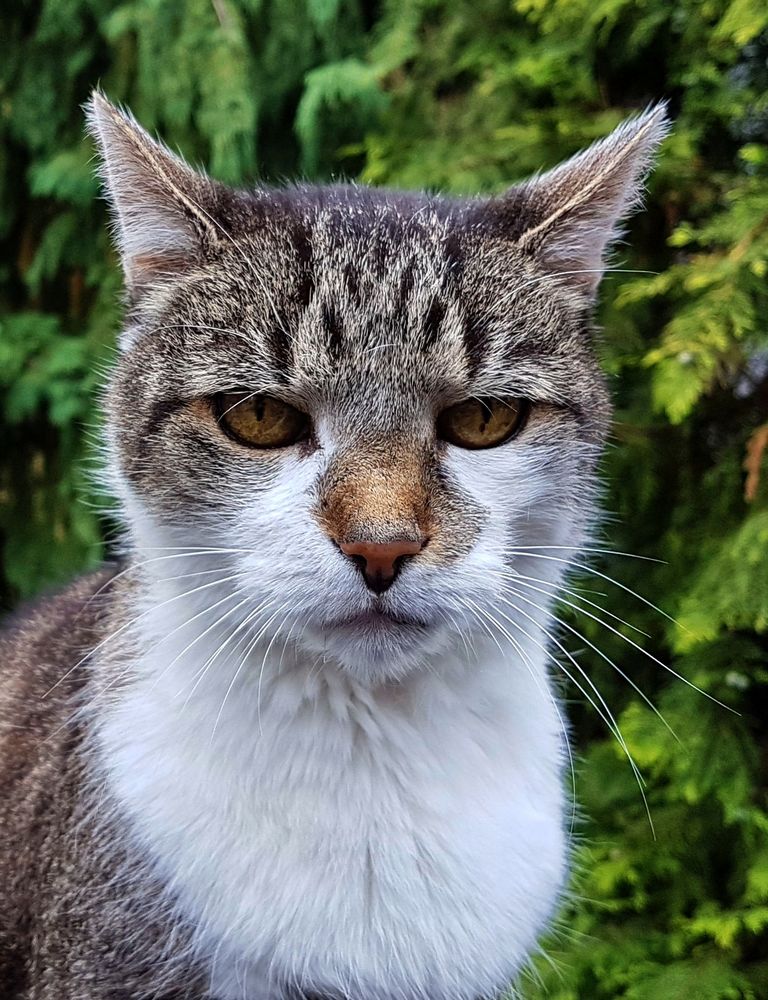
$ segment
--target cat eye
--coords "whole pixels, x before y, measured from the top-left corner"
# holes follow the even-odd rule
[[[267,394],[255,394],[243,391],[219,393],[214,402],[218,421],[228,435],[243,444],[256,448],[277,448],[286,447],[306,438],[309,433],[310,422],[307,415],[289,404]]]
[[[457,446],[467,449],[479,449],[495,447],[509,440],[521,430],[527,419],[530,408],[529,402],[521,398],[498,399],[494,398],[477,398],[463,401],[444,410],[438,417],[437,428],[439,437]]]

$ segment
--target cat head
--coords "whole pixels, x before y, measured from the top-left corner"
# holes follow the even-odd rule
[[[129,533],[137,550],[215,551],[230,573],[229,594],[264,638],[294,642],[367,680],[394,678],[423,665],[472,635],[493,636],[509,574],[526,574],[548,595],[594,518],[595,465],[609,422],[609,400],[591,345],[590,316],[606,252],[621,220],[638,202],[640,183],[667,128],[663,106],[647,111],[564,164],[498,197],[459,199],[342,185],[232,190],[193,170],[97,93],[87,108],[91,130],[99,145],[127,287],[127,317],[106,402],[113,485],[123,504]]]

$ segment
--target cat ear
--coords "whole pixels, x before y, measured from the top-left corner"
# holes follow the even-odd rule
[[[620,234],[619,221],[641,204],[644,179],[650,168],[657,149],[671,128],[663,103],[623,123],[612,133],[550,171],[515,188],[500,199],[509,223],[514,227],[518,246],[538,259],[545,268],[559,274],[576,289],[590,296],[594,295],[605,267],[605,251]]]
[[[101,171],[108,199],[112,209],[116,242],[121,255],[129,292],[134,298],[146,284],[154,284],[179,273],[201,258],[220,240],[222,233],[214,218],[217,187],[211,180],[193,170],[163,145],[156,141],[129,115],[119,109],[95,90],[86,106],[88,129],[99,147],[102,162]]]

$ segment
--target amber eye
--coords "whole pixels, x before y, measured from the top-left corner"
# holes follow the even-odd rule
[[[530,407],[528,401],[520,398],[497,399],[493,398],[480,398],[467,400],[446,409],[438,416],[437,427],[439,436],[450,443],[466,449],[480,449],[493,447],[501,444],[508,440],[522,428],[527,418]]]
[[[258,448],[277,448],[289,446],[308,436],[310,423],[308,415],[273,396],[243,392],[220,393],[215,400],[215,409],[218,421],[229,435],[243,444]]]

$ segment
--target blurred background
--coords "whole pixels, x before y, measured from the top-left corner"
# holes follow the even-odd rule
[[[646,633],[636,632],[576,598],[562,609],[563,639],[610,704],[643,777],[655,839],[637,782],[620,746],[579,693],[564,689],[574,727],[579,841],[571,899],[524,989],[525,997],[558,1000],[710,1000],[768,997],[768,635],[768,6],[761,0],[383,0],[18,0],[0,13],[0,603],[4,610],[104,559],[114,528],[89,480],[98,430],[97,389],[111,355],[120,313],[120,281],[79,107],[95,84],[131,107],[142,123],[221,180],[238,184],[294,178],[356,178],[371,184],[490,193],[577,150],[650,101],[666,96],[677,124],[650,184],[648,210],[634,221],[601,296],[602,355],[618,404],[606,465],[606,548],[664,560],[657,563],[607,555],[580,582],[587,598]],[[612,659],[659,708],[679,742],[608,661]],[[639,592],[674,618],[672,622],[622,588]]]

